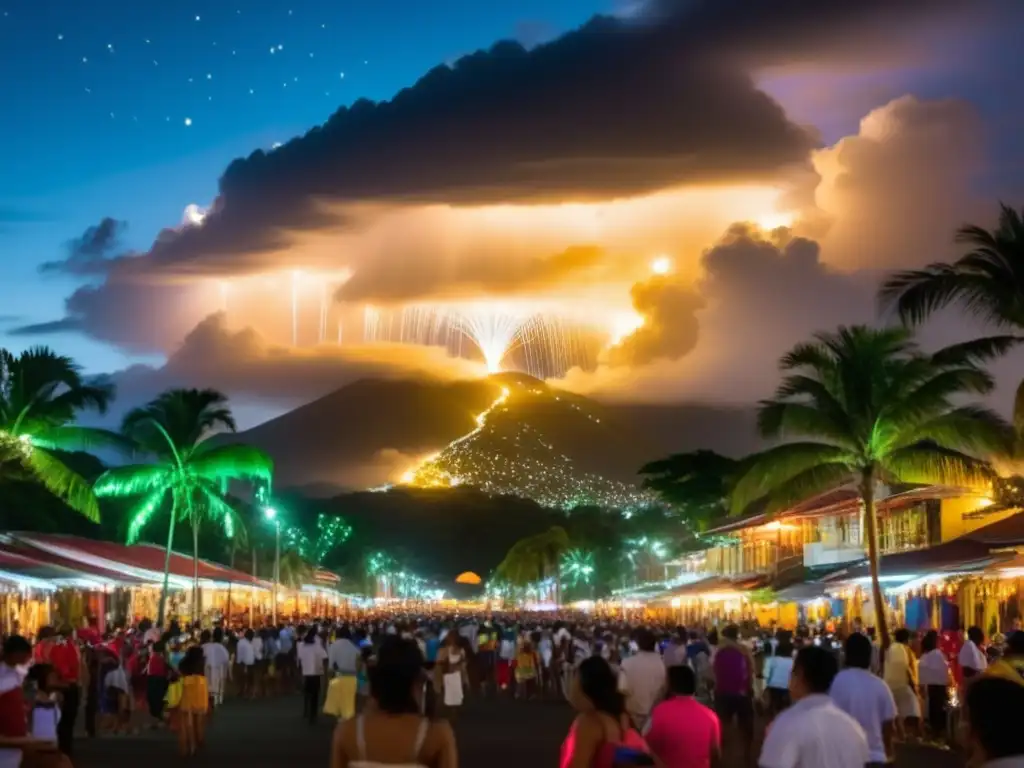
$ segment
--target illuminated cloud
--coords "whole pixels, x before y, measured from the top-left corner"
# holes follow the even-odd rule
[[[67,256],[60,260],[43,262],[39,268],[41,273],[57,273],[88,277],[106,274],[112,268],[112,257],[116,256],[121,246],[121,237],[127,227],[126,223],[106,216],[98,224],[88,227],[82,235],[69,241],[66,245]]]

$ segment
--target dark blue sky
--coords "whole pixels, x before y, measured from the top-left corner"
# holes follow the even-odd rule
[[[0,48],[6,73],[0,80],[0,145],[5,147],[0,183],[0,316],[35,321],[58,315],[73,283],[36,274],[39,263],[60,257],[61,244],[109,214],[129,223],[125,244],[145,249],[161,227],[175,224],[188,203],[208,204],[215,195],[217,179],[231,159],[299,134],[357,98],[386,99],[434,66],[511,36],[530,43],[579,25],[594,13],[611,9],[607,0],[522,0],[488,3],[471,0],[390,0],[386,2],[302,0],[195,1],[182,4],[102,0],[98,2],[4,0],[0,2]],[[48,341],[73,351],[93,370],[121,366],[125,357],[113,350],[73,335]],[[17,347],[32,340],[12,339],[6,345]]]

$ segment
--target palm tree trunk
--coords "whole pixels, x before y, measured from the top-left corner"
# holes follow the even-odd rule
[[[890,641],[885,608],[884,597],[880,584],[879,561],[880,557],[879,553],[875,496],[875,479],[872,471],[867,471],[862,477],[861,494],[864,505],[864,516],[866,527],[869,566],[871,579],[872,599],[874,605],[876,629],[883,650],[888,648]]]
[[[198,526],[197,521],[192,520],[193,546],[193,587],[192,616],[193,624],[200,619],[199,596],[199,579],[198,536]]]
[[[233,581],[229,580],[227,594],[227,603],[225,621],[225,626],[230,627],[231,625],[231,610],[232,588]],[[234,539],[232,539],[230,551],[230,567],[233,572],[235,568],[236,552],[237,550]]]
[[[170,564],[177,512],[177,503],[172,501],[172,507],[171,511],[168,536],[165,555],[164,575],[158,611],[157,624],[161,629],[165,629],[164,622],[169,589],[169,576]]]

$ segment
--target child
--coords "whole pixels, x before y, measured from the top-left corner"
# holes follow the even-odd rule
[[[537,655],[533,648],[532,639],[524,638],[516,657],[515,676],[517,685],[516,692],[516,697],[529,699],[534,697],[539,664]]]
[[[180,752],[183,757],[194,756],[199,747],[203,745],[206,719],[209,709],[209,691],[205,674],[205,662],[202,648],[194,645],[186,653],[179,667],[181,675],[181,697],[178,707],[180,716],[179,743]]]
[[[127,733],[130,715],[130,699],[128,678],[121,658],[113,659],[107,658],[103,666],[102,688],[103,694],[102,709],[106,726],[112,733]]]
[[[71,763],[67,756],[57,751],[57,729],[61,716],[57,692],[60,682],[59,676],[53,666],[47,663],[38,663],[29,670],[29,678],[35,685],[36,691],[29,717],[29,732],[33,739],[54,744],[54,751],[36,755],[32,765],[49,768],[71,768]]]

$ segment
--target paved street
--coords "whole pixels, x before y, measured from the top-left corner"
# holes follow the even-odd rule
[[[298,695],[252,702],[230,701],[220,710],[210,728],[206,751],[188,764],[197,768],[232,766],[302,765],[312,768],[329,766],[329,746],[333,724],[324,716],[315,728],[301,721],[301,700]],[[522,702],[502,700],[470,702],[457,725],[460,765],[470,768],[555,768],[558,763],[559,748],[572,717],[569,708],[562,702]],[[134,737],[108,737],[90,741],[83,739],[77,743],[76,768],[136,768],[141,764],[153,767],[181,765],[171,733],[150,732]],[[905,768],[961,768],[961,764],[951,753],[923,749],[901,751],[899,765]],[[730,766],[739,766],[736,759],[729,759]]]

